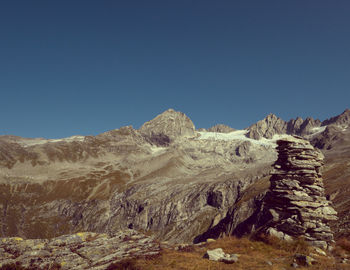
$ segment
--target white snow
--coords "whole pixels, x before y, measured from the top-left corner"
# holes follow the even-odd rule
[[[199,132],[200,136],[199,139],[202,140],[214,140],[235,141],[249,141],[254,144],[263,145],[275,145],[277,140],[282,139],[280,138],[292,137],[289,135],[274,135],[272,139],[260,138],[262,139],[257,140],[249,138],[245,136],[248,132],[248,130],[238,130],[228,133],[206,132]]]
[[[85,137],[86,136],[82,136],[76,135],[77,136],[66,137],[68,138],[56,139],[49,139],[48,142],[59,142],[63,141],[68,142],[79,141],[83,141]]]
[[[151,152],[154,154],[158,153],[165,152],[167,148],[165,147],[151,146],[153,147],[150,147]]]
[[[44,139],[40,138],[36,139],[26,139],[22,141],[19,141],[20,144],[25,147],[30,146],[44,144],[48,143],[63,142],[64,142],[83,141],[85,138],[85,136],[81,136],[75,135],[77,136],[66,137],[68,138],[56,139]]]
[[[323,126],[319,127],[315,127],[310,129],[310,131],[312,132],[312,136],[313,135],[323,132],[326,128],[328,126]]]

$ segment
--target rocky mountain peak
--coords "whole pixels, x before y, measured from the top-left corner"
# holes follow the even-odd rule
[[[268,115],[268,116],[249,127],[249,131],[246,136],[249,138],[255,139],[259,139],[263,137],[270,139],[276,134],[281,134],[286,133],[287,127],[287,123],[283,120],[272,113]]]
[[[143,124],[139,130],[141,133],[147,137],[160,136],[167,136],[171,141],[179,137],[189,137],[194,136],[195,128],[193,123],[190,118],[185,115],[184,113],[176,111],[172,109],[168,109],[168,110],[157,116],[153,119]]]
[[[333,124],[343,126],[349,126],[350,124],[350,109],[346,109],[343,113],[339,115],[323,121],[321,126]]]
[[[291,119],[287,124],[287,134],[295,134],[303,136],[309,134],[311,129],[315,127],[319,127],[321,125],[321,121],[317,119],[316,120],[311,117],[307,117],[304,121],[301,117],[297,117],[296,119]]]

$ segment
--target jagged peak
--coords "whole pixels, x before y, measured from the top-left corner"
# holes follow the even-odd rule
[[[269,113],[265,118],[265,119],[268,118],[278,118],[275,114],[271,113]]]
[[[287,125],[287,123],[282,119],[278,117],[274,114],[270,113],[263,119],[252,125],[248,128],[249,132],[247,133],[247,137],[249,138],[258,139],[262,138],[262,137],[270,139],[276,134],[281,134],[286,133]]]

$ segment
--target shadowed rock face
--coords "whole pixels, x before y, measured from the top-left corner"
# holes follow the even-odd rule
[[[333,233],[329,226],[330,221],[337,220],[337,213],[325,196],[322,176],[321,171],[324,156],[320,151],[313,148],[310,143],[300,138],[281,140],[277,141],[278,159],[274,165],[275,169],[270,180],[271,184],[269,191],[266,195],[263,202],[263,210],[258,222],[262,227],[257,231],[262,231],[286,240],[301,236],[314,245],[325,248],[333,242]]]

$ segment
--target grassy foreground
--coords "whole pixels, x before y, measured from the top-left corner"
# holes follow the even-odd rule
[[[350,241],[343,239],[339,241],[331,252],[328,252],[326,256],[319,254],[311,247],[306,244],[302,239],[291,243],[287,243],[273,238],[261,238],[260,241],[253,241],[246,238],[239,239],[231,237],[227,237],[213,242],[198,246],[189,246],[179,250],[167,249],[165,248],[159,256],[148,258],[142,258],[124,261],[109,265],[108,270],[122,269],[135,270],[171,269],[184,270],[211,270],[240,269],[244,270],[249,269],[259,269],[280,270],[297,269],[292,266],[296,254],[300,254],[309,255],[317,261],[310,266],[303,266],[299,263],[298,269],[325,269],[329,270],[333,269],[342,270],[350,269],[350,264],[342,262],[345,258],[350,257]],[[215,262],[202,258],[207,249],[221,248],[227,253],[232,253],[239,254],[239,262],[232,264],[227,264],[220,262]]]

